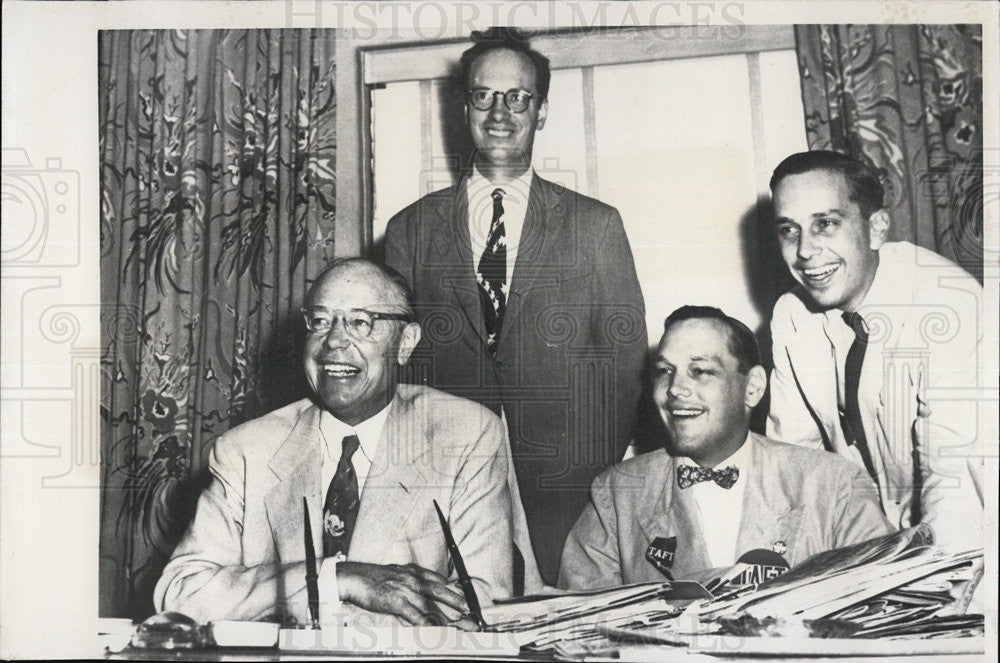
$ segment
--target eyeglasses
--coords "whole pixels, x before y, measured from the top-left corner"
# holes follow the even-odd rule
[[[513,89],[503,92],[486,88],[475,88],[467,92],[468,102],[478,111],[488,111],[492,109],[498,95],[502,97],[507,108],[514,113],[524,112],[529,106],[531,101],[536,95],[525,90]]]
[[[332,330],[338,318],[343,320],[345,329],[348,334],[359,339],[367,338],[371,333],[375,322],[379,320],[392,320],[409,322],[411,318],[410,314],[374,312],[362,309],[355,309],[345,312],[331,311],[322,307],[303,307],[301,310],[309,333],[319,335],[326,335]]]

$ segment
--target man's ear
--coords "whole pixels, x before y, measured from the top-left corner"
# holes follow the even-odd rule
[[[536,130],[542,130],[544,126],[547,115],[548,103],[547,99],[540,102],[538,113],[536,126]]]
[[[760,401],[763,397],[767,386],[767,375],[765,370],[761,365],[756,365],[749,370],[747,376],[747,382],[745,392],[745,404],[749,409],[753,409]]]
[[[419,324],[415,322],[411,322],[406,325],[403,331],[400,338],[397,354],[397,361],[400,366],[405,366],[418,343],[421,337],[421,328]]]
[[[870,249],[876,251],[880,249],[887,239],[890,222],[890,216],[887,210],[883,208],[873,213],[869,218]]]

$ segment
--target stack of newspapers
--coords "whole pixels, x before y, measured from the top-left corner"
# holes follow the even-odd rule
[[[605,590],[528,598],[491,607],[483,614],[492,631],[515,634],[522,648],[572,655],[606,653],[625,640],[679,646],[697,652],[718,644],[714,639],[741,637],[762,643],[762,638],[783,638],[790,642],[844,643],[844,650],[863,653],[864,642],[907,640],[913,652],[931,652],[927,642],[916,646],[912,641],[934,639],[942,644],[984,634],[983,615],[965,613],[983,571],[983,550],[956,552],[935,548],[931,531],[925,526],[919,526],[818,555],[778,577],[760,584],[733,588],[724,579],[738,577],[745,568],[741,564],[704,586],[694,582],[652,583]],[[768,640],[769,651],[780,651],[780,640]],[[794,651],[809,652],[796,644]]]
[[[855,637],[908,638],[956,637],[983,634],[983,616],[965,614],[983,571],[983,550],[958,552],[941,550],[932,545],[933,535],[925,524],[855,545],[817,555],[781,576],[758,586],[723,594],[697,610],[700,620],[719,623],[725,631],[737,634],[766,635],[785,624],[797,628],[803,625],[814,637],[828,634]]]
[[[712,597],[697,583],[665,582],[630,585],[606,590],[566,592],[555,595],[543,595],[500,603],[483,610],[484,620],[490,625],[487,630],[503,633],[513,633],[521,647],[529,650],[572,649],[606,642],[606,637],[594,629],[597,624],[610,627],[655,626],[680,615],[683,606],[697,599],[706,600]]]

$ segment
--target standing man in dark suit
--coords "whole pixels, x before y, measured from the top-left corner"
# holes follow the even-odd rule
[[[408,279],[416,296],[418,317],[426,332],[414,356],[419,380],[486,405],[505,418],[530,541],[516,541],[525,559],[525,589],[532,591],[534,560],[546,584],[555,585],[563,541],[587,502],[590,481],[624,455],[632,433],[647,342],[643,301],[628,241],[617,209],[538,177],[531,165],[534,134],[545,124],[550,73],[548,60],[511,29],[498,28],[474,36],[476,43],[461,56],[462,82],[466,90],[465,116],[475,148],[473,168],[454,186],[425,196],[396,215],[387,225],[386,261]]]

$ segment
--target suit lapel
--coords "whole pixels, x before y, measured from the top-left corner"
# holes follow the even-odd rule
[[[472,329],[484,345],[487,338],[475,274],[474,258],[472,254],[468,215],[467,177],[463,177],[455,186],[440,193],[433,210],[437,217],[434,222],[431,237],[439,256],[439,264],[447,266],[442,275],[442,286],[452,289],[458,302]]]
[[[422,494],[432,473],[431,440],[426,439],[424,419],[427,415],[415,409],[404,385],[400,385],[394,399],[362,492],[358,516],[348,556],[352,560],[381,564],[397,538],[403,536],[406,523],[415,507],[423,499]]]
[[[555,273],[566,261],[558,255],[562,246],[576,245],[566,241],[557,241],[563,233],[566,222],[573,210],[568,209],[566,202],[561,205],[554,204],[555,195],[552,185],[535,174],[532,179],[525,218],[518,246],[518,254],[513,270],[503,328],[510,329],[520,312],[523,298],[533,289],[555,285]]]
[[[304,536],[302,498],[306,497],[309,507],[314,547],[318,556],[322,557],[322,499],[321,474],[322,461],[318,423],[320,411],[314,404],[304,410],[286,439],[269,462],[274,481],[273,486],[265,492],[264,502],[279,558],[283,562],[304,560]]]
[[[646,544],[659,537],[676,537],[676,549],[672,573],[674,579],[682,578],[691,573],[711,566],[706,546],[702,534],[702,525],[697,506],[686,491],[678,489],[674,479],[676,471],[675,460],[672,456],[669,462],[662,493],[660,499],[649,502],[649,506],[637,514],[637,521],[646,538]],[[644,558],[644,551],[641,563],[652,565]]]
[[[807,314],[803,318],[794,320],[796,333],[807,339],[815,339],[814,343],[797,343],[786,346],[793,372],[809,407],[820,421],[832,449],[839,449],[843,444],[843,436],[839,424],[837,387],[839,380],[838,366],[834,352],[834,344],[826,329],[824,315]]]
[[[744,493],[741,523],[737,540],[737,558],[752,549],[766,545],[769,550],[775,543],[782,542],[788,547],[782,554],[789,561],[794,559],[797,542],[793,535],[798,532],[802,509],[791,502],[781,480],[781,469],[756,434],[751,433],[749,442],[752,446],[752,467]]]

